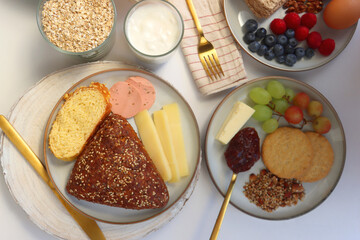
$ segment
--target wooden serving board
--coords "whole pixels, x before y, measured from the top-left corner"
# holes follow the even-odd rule
[[[8,139],[1,133],[0,140],[0,158],[6,183],[15,201],[21,206],[32,221],[39,227],[46,232],[59,238],[76,240],[87,239],[86,235],[68,213],[49,188],[20,154]],[[53,107],[65,91],[78,81],[89,75],[103,70],[115,68],[137,68],[120,62],[103,61],[101,62],[87,63],[68,68],[51,74],[47,76],[40,81],[23,96],[19,100],[12,109],[8,117],[10,122],[30,146],[40,159],[44,159],[43,152],[43,139],[46,123]],[[162,214],[147,221],[131,224],[120,225],[98,222],[107,239],[137,239],[142,238],[151,232],[157,230],[175,217],[181,210],[191,195],[198,179],[200,164],[198,164],[194,177],[189,187],[183,196],[175,204]]]

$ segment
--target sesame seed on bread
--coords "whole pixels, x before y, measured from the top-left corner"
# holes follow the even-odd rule
[[[245,1],[249,8],[253,13],[256,17],[261,18],[267,18],[270,16],[286,2],[288,0],[245,0]]]
[[[168,203],[169,195],[166,185],[133,128],[126,119],[119,115],[111,113],[102,123],[99,128],[90,140],[76,161],[66,187],[67,192],[79,199],[106,205],[131,209],[151,209],[164,207]]]
[[[111,111],[110,94],[108,89],[103,84],[97,83],[91,83],[90,86],[77,88],[73,93],[68,94],[64,96],[65,101],[57,114],[54,122],[53,122],[49,136],[49,147],[56,158],[67,161],[74,160],[80,153],[88,140],[95,131],[100,123]]]

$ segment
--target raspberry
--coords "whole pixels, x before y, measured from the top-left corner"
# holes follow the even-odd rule
[[[307,39],[307,43],[310,48],[315,49],[316,49],[321,45],[322,39],[321,34],[315,31],[313,32],[312,32],[308,35]]]
[[[298,27],[295,31],[295,36],[296,40],[301,41],[305,40],[308,36],[309,32],[309,29],[308,28],[304,26],[302,26]]]
[[[286,30],[286,24],[284,20],[277,18],[276,18],[271,22],[270,26],[270,30],[271,29],[273,33],[278,35],[283,34]]]
[[[286,14],[284,18],[284,20],[288,29],[295,29],[300,26],[301,21],[300,17],[297,13],[293,12],[289,12],[291,13]]]
[[[308,13],[304,14],[301,18],[301,24],[302,26],[306,26],[309,30],[310,29],[317,23],[317,18],[315,14],[311,13]]]
[[[329,38],[330,39],[326,39],[321,42],[321,44],[318,49],[321,54],[325,56],[329,56],[333,51],[335,48],[335,42],[334,40]]]

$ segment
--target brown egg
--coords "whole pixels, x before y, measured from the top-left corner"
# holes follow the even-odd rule
[[[347,28],[351,26],[357,22],[360,16],[360,0],[331,0],[325,8],[323,12],[323,18],[326,24],[330,27],[336,29],[343,29]]]

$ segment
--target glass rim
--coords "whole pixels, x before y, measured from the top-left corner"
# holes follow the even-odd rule
[[[116,25],[117,13],[115,4],[113,0],[109,0],[112,4],[114,12],[114,16],[112,28],[109,34],[106,38],[101,44],[94,48],[81,52],[76,52],[65,50],[57,46],[49,40],[49,39],[46,34],[43,30],[42,19],[42,11],[43,5],[47,0],[39,0],[37,8],[36,17],[37,25],[40,32],[43,37],[46,41],[48,43],[54,48],[60,52],[63,53],[70,55],[79,56],[89,54],[91,54],[101,48],[105,45],[107,40],[114,34],[116,27]]]
[[[124,20],[123,29],[124,35],[127,42],[133,50],[137,52],[137,53],[146,57],[152,58],[156,58],[165,56],[169,54],[175,50],[178,47],[182,40],[184,33],[184,24],[183,19],[178,9],[171,3],[165,0],[141,0],[133,5],[129,10],[126,15]],[[166,5],[173,10],[179,18],[180,28],[180,33],[177,41],[175,45],[169,50],[161,54],[154,55],[150,54],[143,53],[143,52],[139,50],[132,44],[127,35],[126,25],[128,21],[129,18],[133,12],[134,9],[141,4],[145,3],[143,2],[160,2],[165,5]]]

